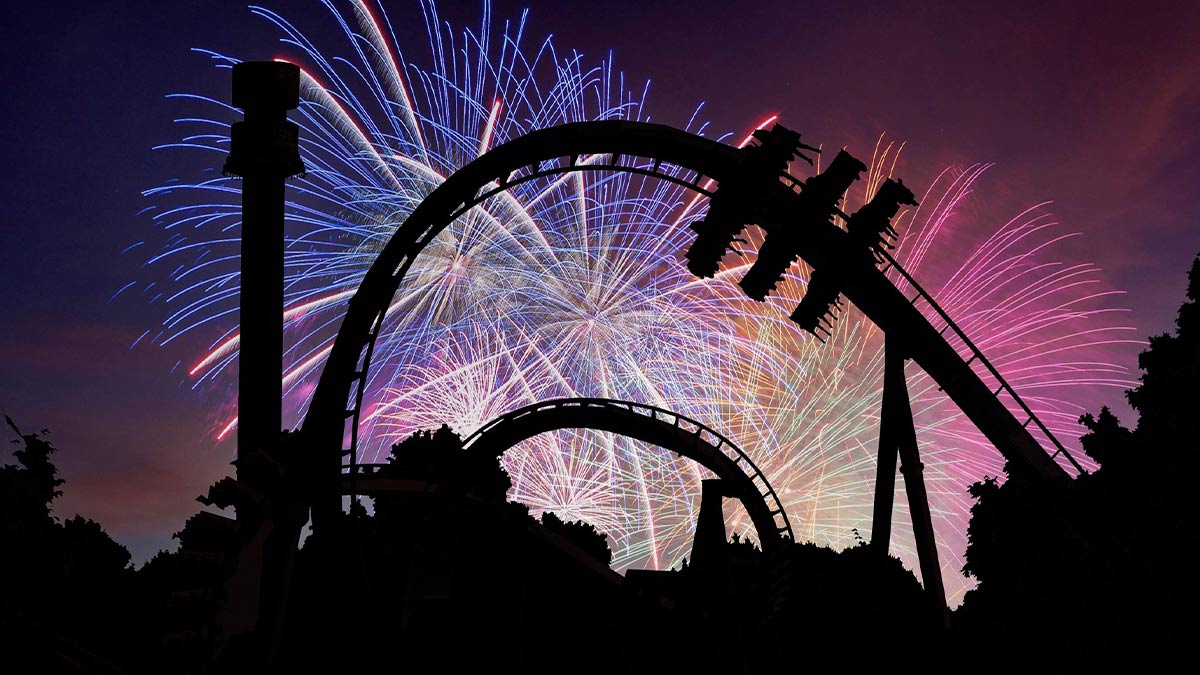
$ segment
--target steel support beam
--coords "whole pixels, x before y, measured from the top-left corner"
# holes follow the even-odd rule
[[[719,567],[724,560],[726,552],[726,533],[723,506],[727,488],[721,479],[702,479],[701,503],[698,514],[692,552],[692,568],[699,570],[709,570]]]
[[[876,481],[870,546],[883,555],[887,555],[890,549],[890,539],[893,511],[898,451],[898,441],[894,416],[882,413],[896,407],[893,399],[896,395],[895,388],[888,385],[887,368],[892,367],[892,352],[891,341],[886,341],[885,346],[885,379],[881,409],[879,432]]]
[[[905,374],[905,357],[895,339],[886,339],[883,394],[881,414],[879,457],[880,461],[875,500],[872,545],[882,552],[887,553],[895,480],[896,457],[900,459],[900,472],[903,476],[924,588],[933,609],[946,624],[949,617],[931,515],[919,452]]]

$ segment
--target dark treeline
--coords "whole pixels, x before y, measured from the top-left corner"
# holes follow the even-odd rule
[[[1174,333],[1154,337],[1140,357],[1141,384],[1126,394],[1139,419],[1128,429],[1106,409],[1082,417],[1083,448],[1101,468],[1072,482],[1049,486],[991,477],[975,485],[965,571],[979,581],[945,627],[909,571],[863,544],[841,552],[797,543],[768,554],[738,534],[707,562],[662,572],[612,573],[607,538],[590,525],[528,510],[506,500],[510,479],[493,457],[473,455],[448,428],[421,432],[395,445],[382,475],[406,481],[404,490],[373,495],[371,510],[356,499],[338,527],[309,537],[294,562],[292,588],[278,669],[303,672],[324,666],[456,672],[468,666],[543,671],[755,670],[762,667],[825,662],[916,661],[931,653],[1022,654],[1024,649],[1049,650],[1064,659],[1134,651],[1163,658],[1190,627],[1196,584],[1186,563],[1196,541],[1190,527],[1189,485],[1195,472],[1200,403],[1200,258],[1196,259]],[[0,662],[7,672],[139,673],[238,672],[242,653],[225,636],[230,591],[238,582],[238,551],[246,542],[232,519],[201,511],[181,528],[179,551],[162,552],[135,571],[128,551],[88,518],[56,519],[52,508],[62,489],[46,432],[24,433],[7,417],[18,438],[14,464],[0,468],[0,573],[5,589],[0,601]],[[260,497],[224,478],[202,502],[249,510]]]
[[[1191,267],[1186,301],[1179,310],[1175,333],[1151,337],[1149,347],[1139,355],[1140,385],[1125,393],[1139,420],[1130,431],[1107,408],[1079,419],[1087,431],[1080,440],[1087,455],[1101,467],[1064,486],[1035,486],[1013,480],[1003,483],[990,478],[970,488],[974,497],[964,571],[979,580],[979,587],[968,593],[955,619],[961,638],[971,645],[998,641],[1018,627],[1025,632],[1075,639],[1086,649],[1123,649],[1138,645],[1174,645],[1192,624],[1197,581],[1187,566],[1198,540],[1191,528],[1200,423],[1200,257]]]

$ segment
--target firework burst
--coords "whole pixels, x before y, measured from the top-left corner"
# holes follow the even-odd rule
[[[686,225],[703,214],[707,204],[675,184],[629,174],[586,172],[526,182],[473,208],[440,234],[417,260],[391,305],[376,347],[363,408],[361,462],[379,461],[399,437],[446,422],[465,436],[496,415],[548,397],[587,396],[628,399],[678,411],[724,432],[750,455],[777,489],[799,537],[840,548],[853,543],[853,528],[869,533],[882,373],[882,335],[851,307],[823,346],[786,319],[810,273],[795,266],[768,305],[747,301],[735,283],[750,263],[731,256],[714,280],[690,277],[680,258],[692,237]],[[582,120],[646,119],[645,86],[633,93],[608,60],[591,67],[578,53],[560,53],[549,40],[530,45],[524,16],[494,32],[487,4],[480,27],[457,32],[445,27],[433,3],[421,3],[429,42],[417,51],[399,43],[383,10],[356,0],[341,10],[325,3],[344,36],[327,50],[272,10],[253,6],[252,12],[279,27],[287,57],[302,66],[301,143],[308,176],[291,184],[287,208],[285,421],[299,423],[350,297],[377,253],[417,204],[455,170],[494,146],[538,128]],[[1065,236],[1042,205],[987,233],[961,210],[986,167],[946,170],[899,224],[902,237],[896,256],[935,296],[1065,442],[1075,440],[1074,418],[1095,400],[1094,387],[1130,385],[1111,350],[1125,335],[1094,265],[1054,262]],[[672,566],[688,553],[703,470],[666,452],[609,433],[569,430],[537,436],[507,453],[503,461],[513,480],[512,499],[594,523],[612,537],[615,568]],[[212,336],[212,344],[187,368],[194,387],[211,393],[226,417],[213,424],[222,438],[234,427],[237,336],[239,190],[235,181],[215,176],[147,191],[166,241],[150,267],[169,288],[160,346],[187,334]],[[910,371],[910,387],[948,589],[954,599],[967,585],[959,573],[969,508],[965,485],[1000,470],[1001,458],[926,377]],[[226,151],[234,111],[220,101],[192,96],[209,113],[180,121],[197,131],[169,147],[207,150],[213,166]],[[869,175],[847,198],[852,206],[866,201],[894,167],[900,150],[882,141],[876,148]],[[894,551],[916,568],[906,510],[898,498]],[[953,230],[956,251],[930,254]],[[730,518],[732,527],[745,530],[749,521],[739,509]],[[204,51],[222,69],[237,59]],[[682,126],[703,134],[695,117]],[[407,58],[424,51],[420,66]]]

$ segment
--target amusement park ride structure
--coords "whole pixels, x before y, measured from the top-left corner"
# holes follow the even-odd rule
[[[302,171],[294,131],[285,114],[298,102],[296,66],[275,62],[240,64],[234,68],[234,103],[246,110],[246,121],[235,126],[226,172],[244,176],[242,324],[238,481],[248,490],[272,493],[272,508],[255,511],[257,534],[245,537],[253,565],[239,566],[239,574],[258,576],[259,598],[244,603],[262,640],[278,633],[286,605],[287,575],[301,529],[311,512],[314,531],[337,527],[343,497],[390,489],[375,467],[357,462],[359,420],[374,347],[389,306],[415,259],[442,230],[472,208],[515,185],[543,177],[582,171],[626,171],[677,183],[709,199],[708,213],[690,226],[698,235],[685,255],[689,270],[701,277],[712,276],[747,224],[766,232],[756,261],[739,284],[750,299],[763,300],[798,257],[814,269],[805,294],[790,319],[819,338],[827,334],[845,297],[885,333],[885,365],[871,546],[888,551],[897,460],[904,478],[924,585],[933,602],[944,610],[945,598],[906,383],[905,365],[910,360],[927,373],[1009,462],[1011,474],[1022,479],[1057,481],[1084,470],[944,310],[886,253],[895,234],[890,221],[904,204],[916,205],[913,194],[899,181],[885,180],[868,204],[849,215],[840,209],[842,196],[867,167],[843,149],[823,171],[801,181],[787,172],[796,157],[811,164],[814,149],[782,125],[754,132],[755,144],[736,148],[663,125],[622,121],[581,122],[537,130],[495,148],[454,172],[407,217],[381,251],[350,302],[300,430],[279,451],[279,392],[282,325],[283,180]],[[538,403],[501,416],[466,439],[465,446],[498,455],[522,440],[551,429],[592,428],[630,436],[675,451],[708,467],[745,505],[765,550],[791,540],[791,527],[768,479],[733,442],[697,421],[640,403],[597,399],[566,399]],[[907,281],[907,296],[885,274],[891,269]],[[286,488],[260,476],[287,473]],[[966,349],[963,355],[947,340],[952,335]],[[264,475],[263,464],[280,468]]]

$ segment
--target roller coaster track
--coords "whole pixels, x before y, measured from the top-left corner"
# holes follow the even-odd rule
[[[783,541],[793,539],[793,531],[776,492],[763,473],[745,452],[723,434],[696,420],[662,408],[620,400],[597,398],[564,398],[543,401],[508,412],[483,425],[463,441],[464,450],[499,456],[518,443],[539,434],[560,429],[589,429],[607,431],[663,447],[700,463],[722,479],[743,504],[754,525],[764,550],[771,550]],[[391,490],[408,490],[421,481],[389,475],[386,464],[356,464],[343,467],[340,491],[344,494],[368,494]]]
[[[881,269],[885,273],[890,269],[895,269],[917,294],[909,300],[914,306],[922,299],[946,325],[938,334],[943,334],[948,330],[958,337],[971,354],[965,363],[969,366],[975,361],[980,362],[997,382],[997,388],[992,392],[997,397],[1003,392],[1009,395],[1026,417],[1021,427],[1027,428],[1032,422],[1056,449],[1050,457],[1053,461],[1062,456],[1079,475],[1087,472],[1059,440],[1005,379],[1000,372],[949,315],[923,287],[886,251],[879,251],[887,264]]]
[[[569,123],[533,132],[491,150],[452,174],[414,210],[384,247],[351,300],[302,426],[310,449],[317,454],[316,462],[335,474],[347,455],[352,466],[357,463],[358,430],[374,345],[398,289],[417,256],[449,223],[489,199],[508,198],[507,188],[531,179],[582,171],[626,171],[670,181],[709,196],[720,183],[744,177],[748,167],[742,150],[663,125],[621,121]],[[953,321],[893,260],[892,265],[917,291],[916,298],[907,298],[873,262],[861,255],[845,231],[831,222],[805,222],[798,205],[800,182],[785,173],[757,188],[756,197],[767,218],[760,224],[770,236],[773,226],[803,227],[795,243],[801,258],[813,268],[835,270],[841,292],[939,385],[1009,462],[1014,473],[1066,480],[1068,473],[1058,462],[1064,457],[1077,472],[1083,469]],[[923,298],[947,325],[939,330],[913,305]],[[965,360],[945,338],[949,328],[973,353]],[[1027,418],[1022,424],[998,397],[1009,392]],[[1000,383],[995,391],[971,367],[978,360]],[[1055,452],[1047,452],[1027,428],[1032,423],[1048,437]],[[324,509],[338,508],[334,500],[326,500]]]

